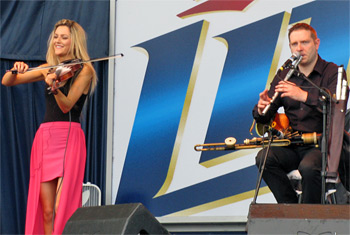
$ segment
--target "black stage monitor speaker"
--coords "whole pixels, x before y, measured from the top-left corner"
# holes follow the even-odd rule
[[[147,209],[140,203],[132,203],[130,204],[124,204],[103,206],[91,207],[83,207],[78,209],[71,217],[66,224],[63,234],[170,234]]]

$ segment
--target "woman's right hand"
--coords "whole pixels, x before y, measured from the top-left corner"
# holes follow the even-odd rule
[[[12,71],[14,70],[18,72],[16,73],[24,73],[28,70],[29,66],[26,63],[22,62],[15,62],[13,68],[10,70]]]
[[[18,61],[14,63],[13,68],[9,71],[6,72],[3,77],[1,83],[6,86],[15,86],[15,85],[27,83],[40,81],[45,79],[44,72],[42,72],[46,70],[32,70],[28,71],[29,69],[29,65],[23,62]],[[43,64],[42,66],[47,66],[47,64]]]

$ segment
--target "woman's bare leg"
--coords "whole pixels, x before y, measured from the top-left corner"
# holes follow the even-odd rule
[[[59,202],[60,202],[60,198],[62,189],[63,180],[62,180],[63,178],[61,177],[59,178],[58,179],[56,193],[57,194],[56,199],[55,210],[57,213]]]
[[[50,181],[41,183],[40,192],[40,199],[43,211],[44,229],[45,234],[52,234],[53,223],[52,218],[53,220],[53,212],[55,201],[58,178]]]

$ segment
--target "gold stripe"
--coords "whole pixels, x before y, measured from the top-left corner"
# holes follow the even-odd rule
[[[202,29],[201,32],[198,44],[194,62],[189,83],[185,100],[181,117],[177,134],[175,141],[174,147],[171,158],[168,171],[167,176],[161,188],[158,192],[154,197],[155,198],[165,194],[167,191],[172,181],[180,149],[183,135],[187,120],[189,110],[196,81],[200,64],[207,35],[209,26],[209,21],[203,21]]]
[[[226,162],[243,157],[254,152],[257,152],[257,150],[241,150],[232,153],[226,154],[222,156],[200,163],[203,166],[207,168],[215,166],[223,163]],[[228,43],[225,38],[219,37],[215,37],[213,38],[224,44],[228,51],[229,47]]]
[[[225,198],[211,202],[198,206],[188,209],[180,211],[171,214],[165,215],[168,216],[188,216],[202,212],[213,209],[217,208],[234,203],[245,200],[250,198],[254,198],[255,190],[252,190],[250,191],[235,195]],[[259,194],[257,195],[261,195],[266,194],[271,192],[267,186],[266,186],[259,189]]]
[[[281,26],[280,31],[277,42],[274,55],[272,61],[268,77],[266,85],[266,89],[269,89],[271,83],[276,73],[281,54],[282,49],[285,41],[291,14],[285,11]]]
[[[349,87],[350,81],[350,57],[349,59],[346,71],[347,77],[348,85]]]
[[[149,57],[148,51],[141,47],[133,47],[134,49],[140,52],[146,56],[148,59]]]
[[[228,42],[226,41],[227,40],[221,37],[214,37],[214,39],[219,40],[217,41],[222,42],[226,47],[228,51]]]
[[[223,163],[226,162],[243,157],[244,157],[249,154],[256,153],[261,149],[246,149],[244,150],[240,150],[232,153],[226,154],[222,156],[200,163],[203,166],[207,168],[215,166]]]

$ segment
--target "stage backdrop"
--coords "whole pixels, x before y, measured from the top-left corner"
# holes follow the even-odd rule
[[[253,121],[251,111],[258,100],[260,92],[268,86],[276,71],[291,55],[288,45],[287,31],[292,24],[302,21],[310,24],[316,29],[321,40],[319,53],[324,59],[345,67],[349,75],[349,1],[261,0],[227,1],[209,0],[205,1],[151,0],[118,0],[117,4],[116,35],[116,52],[122,52],[125,56],[116,67],[115,104],[113,160],[113,192],[116,203],[142,202],[155,216],[240,216],[247,217],[248,207],[252,200],[257,179],[257,170],[254,164],[254,157],[259,149],[241,150],[233,152],[194,152],[194,145],[204,143],[223,142],[229,136],[235,137],[238,143],[243,143],[244,139],[257,136],[255,132],[251,136],[249,129]],[[263,182],[257,202],[274,202],[273,197]]]

